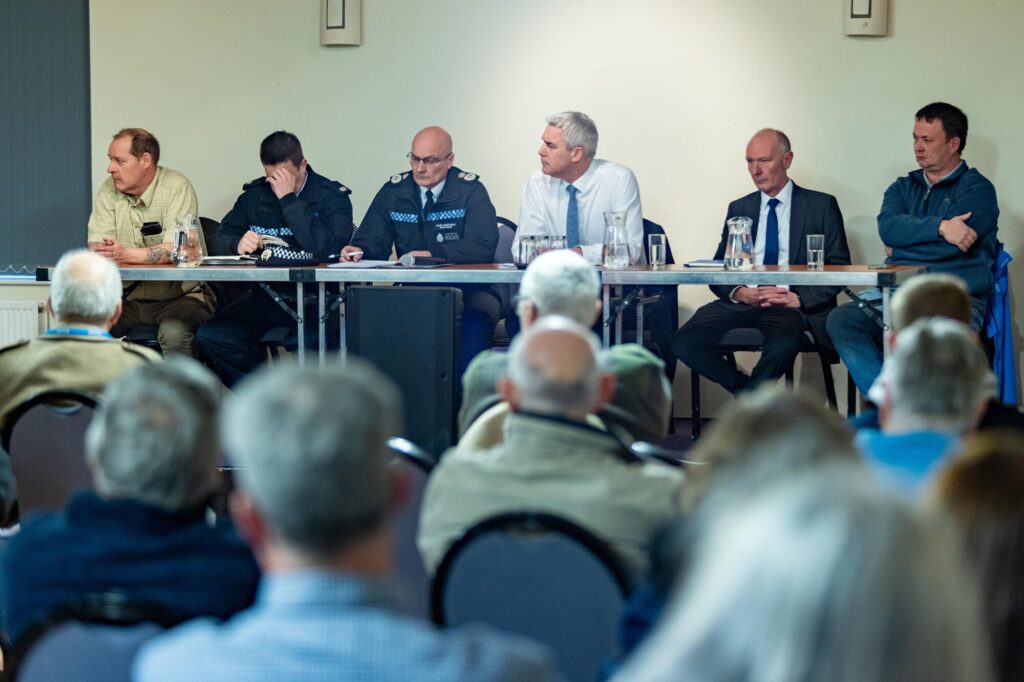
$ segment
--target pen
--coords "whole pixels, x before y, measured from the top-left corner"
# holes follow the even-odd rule
[[[346,254],[345,255],[349,258],[359,256],[359,257],[363,256],[363,251],[361,250],[354,250],[356,251],[351,251]]]

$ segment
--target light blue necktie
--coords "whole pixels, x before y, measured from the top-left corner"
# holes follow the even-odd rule
[[[767,219],[763,265],[777,265],[779,256],[779,228],[776,207],[781,201],[776,198],[771,198],[768,202],[769,209]]]
[[[580,245],[579,222],[579,217],[578,206],[576,196],[578,189],[574,185],[569,184],[566,189],[569,194],[566,227],[567,248],[574,248]]]

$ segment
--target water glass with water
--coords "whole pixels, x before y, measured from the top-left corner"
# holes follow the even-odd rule
[[[662,234],[649,234],[648,240],[650,263],[652,269],[662,269],[666,264],[666,255],[667,251],[666,244],[666,236]]]
[[[810,270],[822,270],[824,266],[824,235],[820,234],[807,235],[807,268]]]

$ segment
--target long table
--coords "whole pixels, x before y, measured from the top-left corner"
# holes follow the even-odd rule
[[[366,283],[469,284],[517,284],[525,272],[509,264],[486,264],[423,268],[386,267],[382,268],[335,268],[326,266],[295,268],[258,267],[253,265],[181,267],[166,265],[122,267],[120,273],[124,281],[175,281],[246,282],[256,283],[271,291],[266,285],[273,283],[294,283],[296,288],[296,305],[293,309],[279,297],[274,299],[296,320],[298,339],[298,362],[305,362],[304,329],[304,283],[316,282],[318,286],[319,334],[319,364],[323,365],[326,357],[325,336],[328,311],[326,289],[327,283],[338,283],[344,286]],[[600,269],[604,314],[610,316],[612,291],[626,285],[651,286],[706,285],[745,285],[876,286],[883,291],[883,318],[888,321],[891,290],[925,269],[919,266],[899,266],[883,267],[863,265],[826,266],[821,270],[810,270],[805,266],[757,266],[749,270],[732,270],[672,265],[657,269],[646,266],[634,266],[620,270]],[[345,349],[344,296],[338,298],[341,356]],[[49,281],[52,267],[39,267],[36,273],[37,281]],[[610,324],[604,325],[604,344],[610,345]],[[621,318],[616,323],[616,340],[621,340]]]
[[[119,267],[122,281],[194,281],[217,282],[251,282],[264,287],[275,301],[291,315],[297,326],[298,342],[297,357],[299,364],[305,361],[304,329],[303,321],[304,305],[303,283],[314,282],[314,268],[260,267],[253,265],[181,267],[174,265],[165,264],[141,266]],[[294,309],[283,299],[272,293],[269,283],[294,283],[296,287],[296,305]],[[36,281],[50,281],[53,267],[45,266],[36,269]]]
[[[635,266],[620,270],[600,269],[603,292],[603,306],[606,317],[611,314],[611,289],[629,285],[745,285],[876,286],[883,291],[883,314],[888,322],[890,290],[925,269],[919,266],[895,266],[882,268],[868,265],[826,266],[821,270],[810,270],[805,266],[758,266],[749,270],[727,270],[720,268],[701,268],[673,265],[658,269],[647,266]],[[524,271],[505,264],[455,266],[425,269],[394,267],[363,269],[320,267],[315,270],[315,281],[319,283],[320,317],[320,364],[325,360],[324,336],[327,313],[325,306],[325,285],[332,282],[347,285],[363,283],[465,284],[470,283],[519,283]],[[343,296],[339,301],[341,334],[340,353],[345,351]],[[611,342],[608,324],[604,328],[604,342],[606,346]],[[621,341],[621,319],[616,324],[616,338]]]

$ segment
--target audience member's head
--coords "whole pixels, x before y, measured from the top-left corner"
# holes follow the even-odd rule
[[[500,383],[502,397],[514,411],[557,416],[583,421],[588,414],[598,411],[614,390],[614,378],[602,369],[598,359],[599,345],[592,331],[573,320],[559,315],[545,315],[515,338],[510,348],[508,374]]]
[[[600,281],[594,266],[572,250],[563,249],[547,252],[538,257],[528,266],[520,285],[517,310],[522,326],[525,330],[539,317],[546,315],[561,315],[572,319],[584,326],[591,327],[600,312]]]
[[[51,275],[51,291],[48,304],[58,326],[84,324],[108,329],[117,321],[121,311],[122,283],[119,272],[113,261],[85,249],[66,252],[60,259]]]
[[[138,501],[169,511],[193,509],[202,504],[215,489],[219,450],[216,421],[219,409],[221,386],[219,380],[199,363],[180,357],[168,357],[164,363],[148,363],[132,369],[108,386],[86,435],[86,454],[98,493],[103,497]]]
[[[621,679],[636,682],[691,680],[733,682],[862,682],[869,679],[893,682],[970,682],[990,679],[974,589],[951,547],[932,526],[919,518],[901,501],[880,489],[861,468],[837,462],[776,482],[717,514],[699,541],[691,571],[656,630],[622,672]]]
[[[972,320],[972,310],[968,291],[962,279],[948,274],[936,273],[921,275],[911,278],[909,282],[899,287],[893,295],[891,305],[891,324],[890,333],[894,336],[919,319],[931,317],[940,317],[953,319],[969,326]]]
[[[683,492],[684,507],[690,512],[710,494],[731,495],[734,491],[742,496],[781,477],[834,460],[859,461],[859,456],[853,441],[853,433],[837,415],[800,392],[767,385],[755,391],[741,395],[734,405],[712,428],[694,449],[692,458],[703,463],[689,468],[687,482]]]
[[[931,430],[964,433],[976,423],[993,391],[994,383],[986,358],[971,329],[963,323],[944,318],[921,318],[899,333],[893,352],[887,357],[880,380],[883,396],[878,411],[883,431],[890,433]]]
[[[225,407],[221,431],[226,454],[238,468],[238,487],[232,499],[232,514],[265,570],[273,570],[290,562],[339,564],[382,530],[395,493],[389,468],[388,438],[399,432],[401,401],[391,381],[370,366],[350,358],[345,367],[321,368],[278,367],[265,369],[246,379]]]
[[[980,582],[984,615],[998,679],[1006,681],[1024,679],[1024,528],[1024,440],[1017,431],[992,431],[971,436],[965,443],[963,454],[950,462],[937,476],[932,493],[934,499],[950,516],[963,544],[968,563],[973,567]]]

